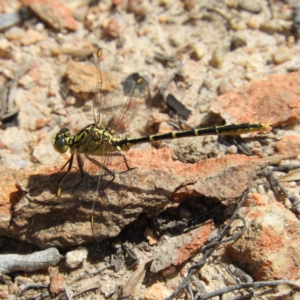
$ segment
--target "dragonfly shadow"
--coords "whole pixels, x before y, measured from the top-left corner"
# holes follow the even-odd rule
[[[128,224],[132,222],[143,212],[155,211],[155,205],[160,206],[160,209],[169,202],[170,194],[167,190],[157,189],[153,190],[142,180],[138,171],[121,174],[116,174],[115,180],[105,190],[101,189],[108,181],[102,177],[99,186],[99,176],[85,174],[85,180],[74,189],[74,185],[81,176],[77,173],[70,173],[67,184],[63,186],[61,197],[56,196],[60,178],[65,175],[65,172],[56,173],[51,175],[47,174],[30,175],[24,196],[13,211],[11,225],[7,233],[13,235],[25,235],[27,240],[43,248],[47,246],[56,246],[61,247],[81,244],[95,240],[100,241],[107,238],[115,236]]]

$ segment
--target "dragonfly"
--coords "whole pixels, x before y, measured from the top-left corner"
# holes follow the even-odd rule
[[[125,154],[132,146],[143,143],[150,143],[156,141],[208,135],[236,135],[253,132],[270,130],[271,126],[267,124],[259,123],[246,123],[216,126],[194,129],[178,131],[172,131],[167,133],[135,136],[131,136],[132,128],[139,126],[148,119],[144,112],[148,110],[146,96],[141,97],[146,92],[147,83],[145,79],[136,73],[132,77],[133,83],[130,88],[125,91],[124,84],[118,61],[115,55],[105,48],[99,48],[96,52],[95,57],[97,69],[97,82],[95,94],[93,101],[93,110],[94,122],[89,124],[77,133],[72,135],[69,128],[63,128],[53,137],[52,142],[54,149],[60,153],[64,153],[70,150],[71,155],[69,159],[65,164],[62,169],[68,168],[66,173],[60,181],[57,191],[57,197],[60,197],[64,191],[64,186],[68,180],[69,175],[73,172],[73,167],[77,165],[77,170],[80,174],[80,180],[72,186],[76,190],[86,178],[86,165],[92,165],[101,171],[99,177],[96,192],[103,192],[115,179],[117,172],[125,173],[135,169],[128,164]],[[111,161],[117,162],[113,165],[119,166],[120,171],[111,168]],[[110,178],[104,182],[103,177]],[[91,223],[94,227],[94,218]]]

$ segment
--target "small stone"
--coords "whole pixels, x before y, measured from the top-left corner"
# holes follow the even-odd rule
[[[84,247],[79,247],[75,250],[71,251],[66,254],[66,266],[73,269],[80,265],[87,257],[88,253],[88,250]]]
[[[238,35],[234,35],[232,38],[230,46],[230,50],[233,51],[239,48],[243,47],[247,45],[247,41],[246,41],[245,37],[243,37]]]
[[[50,123],[51,119],[47,117],[39,117],[41,118],[37,118],[36,121],[36,129],[40,129],[46,126]]]
[[[22,76],[19,80],[18,84],[25,89],[29,89],[35,85],[35,81],[33,77],[31,75],[27,74],[26,74]]]
[[[282,33],[283,32],[283,28],[281,24],[275,19],[271,20],[269,20],[265,22],[262,22],[261,27],[260,25],[260,30],[264,31],[270,34],[278,33]]]
[[[55,294],[59,294],[63,292],[65,287],[64,276],[61,274],[55,274],[50,276],[50,289],[51,293]]]
[[[252,1],[244,0],[239,3],[238,8],[241,8],[239,9],[247,11],[251,13],[258,14],[262,11],[262,8],[260,4],[259,3],[255,3],[255,1]]]
[[[229,92],[234,89],[234,86],[230,78],[226,77],[224,77],[221,81],[219,86],[218,89],[218,94],[221,95]]]
[[[199,42],[192,45],[192,54],[193,58],[198,61],[198,60],[202,59],[202,58],[205,54],[206,52],[207,54],[207,48],[205,44],[201,42]]]
[[[20,288],[19,288],[17,283],[15,282],[13,283],[8,286],[9,294],[12,295],[12,294],[14,295],[18,295],[20,291]]]
[[[138,16],[144,16],[148,13],[149,9],[149,7],[148,3],[143,1],[137,0],[130,0],[128,6],[128,10]]]
[[[238,7],[239,3],[239,1],[237,0],[225,0],[225,3],[227,7],[232,9],[232,8],[234,9]]]
[[[0,291],[0,299],[7,299],[9,296],[8,287],[5,285],[3,285],[1,290]]]
[[[40,32],[42,32],[45,28],[44,24],[40,22],[35,25],[35,29]]]
[[[230,19],[230,25],[231,29],[235,30],[236,31],[245,30],[247,28],[246,23],[242,19],[238,17],[233,17],[235,18]]]
[[[12,27],[5,32],[5,36],[8,40],[12,41],[16,41],[22,39],[24,37],[25,33],[25,32],[22,28],[18,27]]]
[[[144,235],[147,239],[150,246],[151,244],[151,246],[157,244],[157,239],[154,234],[152,229],[148,228],[147,227],[144,233]]]
[[[158,131],[159,134],[165,133],[169,132],[173,130],[173,127],[169,124],[167,122],[163,122],[159,124]]]
[[[283,47],[282,47],[274,54],[273,58],[274,64],[278,64],[277,65],[285,62],[291,59],[292,57],[290,52],[287,48]]]
[[[161,271],[161,273],[164,278],[169,277],[175,274],[176,270],[176,267],[174,266],[170,266]]]
[[[184,8],[189,11],[190,10],[194,9],[194,8],[196,5],[197,1],[195,0],[185,0],[183,1],[182,1],[184,5]]]
[[[96,68],[94,65],[81,62],[70,61],[67,66],[66,75],[69,81],[69,88],[76,93],[82,92],[87,93],[93,93],[95,89],[95,81],[90,79],[95,77],[96,72]]]
[[[225,57],[225,55],[223,51],[219,49],[217,49],[213,52],[212,57],[212,59],[210,61],[210,65],[215,68],[221,68]]]
[[[45,40],[44,39],[43,35],[39,32],[35,30],[31,29],[28,29],[22,39],[22,44],[26,46],[28,45],[37,43],[39,41]]]
[[[247,25],[249,29],[256,30],[260,28],[261,24],[263,21],[262,17],[257,15],[251,15],[251,16],[247,21]]]
[[[169,7],[172,3],[174,1],[170,0],[160,0],[159,3],[160,7],[161,6]]]
[[[296,64],[292,64],[288,66],[287,67],[287,71],[290,72],[295,72],[300,70],[300,65],[299,64],[295,65]]]
[[[238,151],[237,146],[233,145],[229,146],[227,148],[227,153],[230,154],[234,154],[238,153]]]
[[[77,25],[71,10],[64,4],[55,0],[33,0],[35,1],[24,0],[25,4],[27,4],[34,13],[41,19],[47,23],[47,24],[55,29],[60,30],[64,28],[71,30],[76,30]]]
[[[105,33],[112,37],[118,37],[124,32],[126,28],[126,24],[124,19],[122,15],[118,14],[114,14],[116,15],[111,16],[109,20],[106,22],[105,29]]]
[[[13,46],[12,48],[11,42],[4,38],[0,38],[0,58],[2,58],[7,59],[12,58]]]
[[[15,276],[15,282],[19,285],[25,284],[23,285],[30,284],[31,284],[35,281],[32,278],[28,277],[21,276],[17,276],[16,278]]]
[[[293,17],[293,13],[292,9],[284,9],[286,10],[279,11],[276,16],[278,17],[276,18],[287,21],[292,21]]]
[[[170,119],[169,115],[155,111],[155,112],[152,113],[151,118],[151,125],[157,124],[161,124],[163,122],[168,122]]]

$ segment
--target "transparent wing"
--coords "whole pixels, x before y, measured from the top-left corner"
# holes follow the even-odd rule
[[[123,92],[123,88],[121,84],[122,78],[118,62],[116,58],[109,50],[105,49],[98,49],[95,56],[97,71],[97,83],[94,100],[93,107],[95,122],[104,127],[108,128],[114,116],[115,112],[123,106],[124,102]]]
[[[127,133],[128,136],[134,134],[148,123],[149,116],[149,103],[146,102],[149,100],[149,90],[147,81],[136,73],[133,74],[127,77],[126,80],[122,81],[123,76],[120,69],[118,60],[114,54],[106,49],[102,48],[97,51],[95,58],[97,66],[97,83],[93,106],[95,122],[99,124],[100,126],[114,130],[117,135]]]

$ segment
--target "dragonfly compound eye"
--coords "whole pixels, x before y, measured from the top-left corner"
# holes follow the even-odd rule
[[[65,153],[68,149],[68,147],[67,142],[65,137],[61,136],[60,136],[58,137],[57,137],[54,145],[55,149],[60,153]]]
[[[68,141],[69,141],[70,133],[69,129],[65,128],[62,128],[59,132],[59,133],[54,136],[52,140],[53,145],[56,151],[57,151],[60,153],[64,153],[68,150],[69,146]]]

